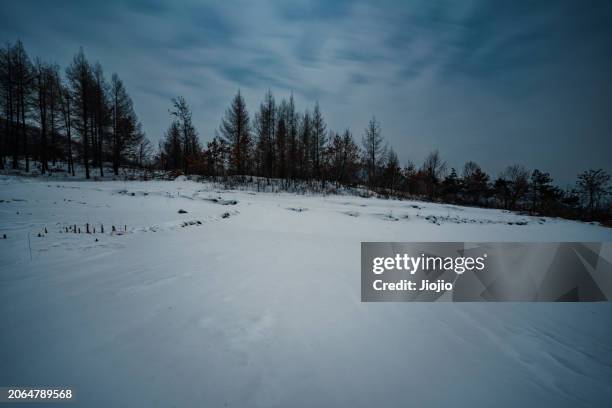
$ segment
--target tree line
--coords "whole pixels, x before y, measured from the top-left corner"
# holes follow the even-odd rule
[[[449,168],[437,150],[430,153],[419,167],[410,161],[402,167],[397,155],[384,139],[379,121],[373,116],[361,136],[360,144],[348,128],[340,132],[328,128],[319,104],[300,113],[296,108],[293,95],[277,103],[272,93],[268,90],[253,117],[249,115],[244,98],[239,90],[222,116],[220,125],[213,138],[206,146],[201,146],[192,120],[190,108],[183,97],[173,99],[170,112],[172,119],[164,139],[160,142],[156,165],[166,170],[178,170],[182,173],[216,177],[254,176],[298,182],[314,182],[336,186],[365,186],[383,196],[406,198],[415,197],[427,200],[528,212],[532,214],[609,222],[611,213],[609,184],[610,176],[602,169],[588,170],[578,175],[575,188],[563,190],[553,184],[553,179],[549,173],[537,169],[530,171],[518,164],[510,165],[494,179],[476,163],[469,160],[461,169]]]
[[[48,173],[50,162],[53,166],[58,162],[66,163],[68,173],[75,174],[75,161],[82,164],[88,179],[95,170],[104,177],[104,163],[112,163],[113,174],[118,174],[121,165],[143,165],[153,153],[152,145],[146,137],[134,109],[132,100],[119,76],[113,73],[108,81],[99,62],[89,63],[81,47],[63,73],[58,65],[44,61],[39,58],[30,59],[21,41],[12,44],[8,42],[0,51],[0,169],[8,168],[19,169],[21,164],[27,173],[31,170],[31,161],[35,161],[41,174]]]
[[[611,222],[610,175],[601,169],[590,169],[579,174],[574,188],[563,190],[554,185],[551,175],[538,169],[530,171],[518,164],[509,166],[495,178],[489,175],[475,162],[469,161],[460,169],[449,168],[437,150],[430,153],[420,166],[408,161],[402,167],[396,152],[385,142],[379,121],[373,116],[361,134],[355,137],[349,128],[338,131],[329,128],[318,102],[310,109],[298,110],[292,95],[277,102],[271,91],[267,92],[253,115],[249,114],[243,95],[238,91],[227,108],[211,141],[203,146],[193,122],[191,109],[183,97],[173,98],[170,110],[170,124],[156,152],[144,133],[130,97],[121,79],[114,73],[108,81],[99,62],[90,63],[81,48],[63,73],[58,65],[29,57],[21,41],[0,48],[0,168],[23,168],[28,173],[34,165],[43,174],[49,171],[49,164],[63,163],[70,174],[75,175],[75,163],[82,165],[87,178],[96,173],[104,177],[105,164],[112,163],[112,172],[117,175],[121,166],[149,166],[169,171],[220,178],[251,176],[282,179],[289,183],[315,183],[323,187],[363,186],[383,196],[420,199],[528,212],[534,214]]]

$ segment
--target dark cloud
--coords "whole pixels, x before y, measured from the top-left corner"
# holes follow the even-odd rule
[[[228,102],[240,87],[252,113],[268,88],[281,98],[293,92],[301,109],[319,102],[333,128],[351,127],[358,137],[373,113],[382,121],[383,133],[403,159],[420,162],[429,149],[439,148],[452,166],[460,167],[465,160],[474,159],[494,174],[513,161],[550,171],[562,182],[570,182],[578,171],[590,167],[610,168],[612,85],[608,75],[612,70],[612,5],[605,1],[529,1],[501,2],[479,0],[453,1],[431,0],[414,1],[231,1],[225,2],[133,0],[79,1],[58,0],[51,2],[24,0],[0,9],[0,40],[11,41],[21,37],[31,54],[66,66],[80,45],[91,60],[100,60],[108,76],[115,71],[124,79],[149,136],[154,140],[161,137],[168,123],[169,98],[183,94],[191,104],[202,139],[210,139]]]

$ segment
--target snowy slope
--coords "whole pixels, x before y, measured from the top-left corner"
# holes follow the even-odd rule
[[[358,198],[350,196],[304,196],[218,190],[213,185],[186,181],[164,182],[79,182],[0,177],[0,233],[9,237],[0,241],[0,385],[74,386],[79,406],[215,407],[370,406],[605,406],[612,398],[612,304],[474,304],[360,303],[360,241],[611,241],[612,229],[569,221],[527,217],[501,211],[417,202]],[[96,235],[66,233],[64,228],[76,224],[84,231],[85,222],[96,226]],[[119,233],[110,234],[114,224]]]

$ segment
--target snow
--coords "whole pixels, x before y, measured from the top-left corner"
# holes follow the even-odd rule
[[[351,407],[447,406],[603,406],[612,399],[612,303],[546,304],[360,303],[360,241],[611,241],[612,230],[601,226],[556,219],[528,217],[502,211],[417,202],[346,196],[315,196],[218,189],[217,185],[180,179],[175,181],[69,181],[60,179],[0,176],[0,239],[0,287],[0,385],[73,386],[77,396],[77,406],[228,407],[346,406]],[[84,234],[85,222],[96,227],[96,234]],[[74,224],[81,228],[81,235],[64,231]]]

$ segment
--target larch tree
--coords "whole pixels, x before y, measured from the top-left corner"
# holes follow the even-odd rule
[[[74,124],[80,136],[82,148],[82,155],[86,178],[90,179],[90,127],[92,107],[91,108],[93,76],[91,67],[86,58],[82,47],[74,57],[73,60],[66,70],[66,76],[70,86],[71,100],[74,101],[73,106]]]
[[[293,94],[291,94],[289,100],[286,114],[288,131],[287,129],[287,168],[288,176],[293,179],[297,177],[297,166],[299,158],[298,154],[299,148],[299,131],[298,129],[299,117],[296,111]]]
[[[189,164],[194,160],[194,156],[198,155],[201,149],[197,133],[192,121],[192,112],[184,97],[180,96],[172,99],[173,108],[170,113],[178,123],[181,135],[182,149],[182,169],[186,175],[189,171]]]
[[[442,180],[446,171],[446,162],[442,160],[438,150],[433,150],[426,158],[423,164],[421,171],[424,177],[426,192],[430,200],[435,198],[438,186]]]
[[[387,155],[386,162],[384,170],[384,181],[385,187],[389,188],[393,194],[399,187],[401,175],[401,169],[399,159],[397,155],[393,149],[389,149]]]
[[[62,115],[64,132],[66,140],[66,151],[68,170],[73,176],[75,175],[74,162],[72,147],[72,117],[71,94],[70,89],[60,82],[58,85],[59,87],[59,99],[61,115]]]
[[[225,142],[228,144],[230,152],[230,173],[242,175],[250,169],[251,132],[249,116],[244,99],[239,90],[233,99],[230,107],[226,110],[220,126],[219,131]],[[211,147],[217,149],[218,145],[216,144]]]
[[[489,177],[481,168],[478,164],[472,161],[469,161],[465,163],[463,170],[463,190],[469,202],[473,204],[478,204],[483,197],[487,195]]]
[[[109,107],[108,94],[108,85],[104,77],[102,66],[98,61],[92,68],[93,79],[92,88],[92,119],[91,124],[94,165],[99,167],[100,177],[104,177],[104,145],[108,135],[111,116]]]
[[[17,89],[17,107],[18,119],[20,123],[19,127],[25,160],[25,171],[29,173],[30,167],[29,161],[30,155],[26,119],[30,111],[31,99],[33,84],[33,68],[22,42],[18,40],[12,53],[14,60],[15,78]],[[14,159],[13,168],[17,167]],[[17,149],[18,142],[15,146]]]
[[[587,211],[592,215],[593,215],[599,210],[602,200],[611,193],[608,185],[610,181],[610,175],[602,169],[591,169],[578,175],[577,188],[582,197]]]
[[[311,167],[311,155],[312,121],[310,112],[306,110],[303,115],[300,122],[300,135],[298,155],[300,164],[299,167],[300,177],[304,179],[308,179],[312,176]]]
[[[0,169],[5,169],[6,158],[10,149],[9,144],[12,140],[12,134],[14,127],[14,115],[13,100],[14,90],[12,70],[11,46],[8,42],[5,48],[0,48],[0,106],[2,109],[4,131],[0,135]]]
[[[515,210],[528,191],[529,185],[529,172],[521,165],[515,164],[507,167],[501,174],[500,178],[505,181],[509,199],[508,204],[508,208]],[[504,183],[500,182],[500,186]]]
[[[368,185],[373,188],[377,181],[378,171],[385,157],[386,149],[381,132],[380,124],[375,117],[372,117],[367,126],[362,140],[363,154],[363,160],[367,174]]]
[[[164,168],[167,170],[174,170],[181,169],[183,164],[183,153],[181,139],[181,133],[180,124],[177,120],[173,120],[165,134],[165,137],[161,147],[163,158],[164,156]]]
[[[276,112],[276,103],[272,93],[269,89],[264,98],[264,102],[260,104],[260,108],[255,117],[255,130],[257,135],[256,154],[256,159],[259,175],[267,177],[272,177],[274,173],[275,155],[276,151],[275,146],[276,122],[277,117]]]
[[[57,136],[57,131],[59,119],[61,115],[60,99],[61,97],[61,80],[59,70],[59,66],[56,64],[49,64],[49,91],[48,95],[49,125],[49,129],[51,148],[50,147],[51,160],[54,166],[56,164],[58,155]]]
[[[48,156],[47,158],[48,148],[47,131],[48,117],[47,113],[48,111],[51,86],[52,79],[49,65],[44,63],[39,59],[37,57],[35,64],[35,97],[38,110],[38,123],[40,131],[39,144],[40,157],[39,160],[41,164],[41,173],[44,174],[48,171]]]
[[[312,121],[311,158],[314,176],[317,180],[321,179],[323,163],[323,154],[326,143],[326,124],[320,109],[319,103],[317,102],[314,107]]]

